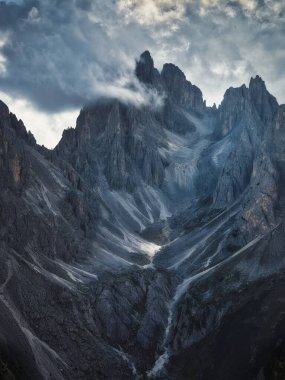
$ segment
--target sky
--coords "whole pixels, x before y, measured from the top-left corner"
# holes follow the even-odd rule
[[[159,71],[165,62],[172,62],[182,69],[190,81],[201,89],[208,105],[220,104],[226,89],[248,83],[251,76],[260,75],[265,81],[270,92],[277,97],[278,103],[285,103],[285,0],[84,0],[0,0],[0,97],[35,136],[39,143],[51,148],[57,144],[64,128],[75,126],[77,116],[83,105],[96,98],[110,95],[138,105],[153,101],[153,97],[139,84],[134,76],[135,61],[143,51],[149,50]]]

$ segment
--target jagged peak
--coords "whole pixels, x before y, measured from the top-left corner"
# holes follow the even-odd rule
[[[237,95],[239,94],[245,96],[249,93],[253,96],[260,92],[266,91],[268,95],[269,96],[275,99],[268,91],[266,87],[265,81],[258,75],[254,76],[256,77],[251,77],[250,82],[248,87],[244,84],[238,87],[232,87],[232,86],[227,89],[224,95],[224,99],[228,97],[230,95]]]
[[[4,114],[9,115],[9,109],[7,105],[2,101],[0,99],[0,114],[2,115]]]
[[[278,103],[275,97],[269,93],[266,87],[264,80],[258,75],[254,78],[251,78],[249,86],[249,90],[251,97],[256,109],[261,117],[262,121],[266,122],[270,122],[273,120],[278,109]]]
[[[15,132],[17,136],[23,139],[29,144],[34,146],[36,145],[36,141],[31,131],[27,131],[26,127],[21,119],[17,119],[16,115],[11,112],[10,111],[8,107],[4,102],[0,100],[0,118],[1,116],[0,124],[0,128],[11,128]]]
[[[153,62],[153,60],[151,54],[149,50],[145,50],[140,56],[140,61],[143,61],[145,63],[149,61],[149,62]]]
[[[255,77],[251,77],[251,80],[259,81],[263,81],[262,77],[257,74]]]
[[[148,84],[152,84],[154,80],[155,73],[154,62],[149,51],[147,50],[141,54],[139,59],[136,63],[136,68],[135,72],[137,77],[140,81]]]
[[[251,77],[249,85],[249,89],[250,88],[255,85],[259,84],[260,85],[264,85],[265,87],[265,83],[263,79],[258,75],[254,76],[256,77]]]
[[[237,99],[241,97],[246,97],[248,93],[248,89],[246,85],[244,84],[240,85],[242,86],[236,87],[232,87],[232,86],[227,89],[224,95],[223,100],[219,107],[219,108],[226,102],[230,100],[228,99]]]
[[[135,72],[138,79],[143,83],[155,87],[158,92],[165,94],[171,98],[174,103],[178,103],[180,106],[188,108],[202,115],[206,108],[206,105],[203,99],[202,91],[188,80],[183,72],[179,67],[172,63],[165,63],[160,73],[156,68],[150,52],[146,49],[141,55],[139,59],[136,63],[136,68]]]
[[[162,77],[166,78],[170,75],[173,77],[175,74],[175,77],[180,79],[184,81],[185,79],[186,81],[186,77],[182,70],[177,66],[175,64],[169,63],[165,63],[163,66],[162,72],[161,73]]]

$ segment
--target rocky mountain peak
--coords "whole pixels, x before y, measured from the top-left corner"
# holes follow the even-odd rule
[[[144,51],[146,52],[142,53],[136,65],[136,75],[138,79],[142,82],[146,84],[153,84],[154,82],[155,77],[158,73],[156,69],[154,67],[154,62],[149,51]]]
[[[10,117],[9,110],[6,104],[1,101],[0,102],[0,128],[3,128],[8,125],[10,121]]]
[[[230,87],[225,93],[224,98],[219,108],[219,113],[220,127],[223,135],[227,134],[242,116],[244,116],[246,111],[250,113],[257,113],[257,114],[262,122],[259,128],[261,130],[262,125],[267,125],[268,123],[272,123],[276,116],[278,109],[278,103],[275,97],[271,95],[267,89],[264,81],[258,74],[256,77],[251,79],[248,87],[244,84],[237,88]]]
[[[0,114],[1,116],[9,114],[9,109],[7,105],[3,102],[0,99]]]
[[[245,100],[249,101],[249,97],[248,88],[243,84],[242,86],[238,87],[231,87],[227,90],[226,91],[222,102],[219,108],[219,109],[224,108],[229,108],[236,107],[238,103],[239,105],[244,104]]]
[[[146,64],[149,64],[153,66],[154,68],[153,60],[151,55],[149,51],[147,50],[143,52],[140,56],[140,61]]]
[[[166,84],[169,85],[170,83],[179,82],[183,82],[186,80],[186,76],[185,75],[179,67],[171,63],[167,63],[163,65],[163,68],[161,74]]]
[[[219,113],[218,115],[219,121],[218,129],[220,129],[220,133],[224,136],[230,132],[239,122],[241,118],[244,114],[245,110],[250,108],[250,98],[248,88],[244,85],[237,88],[231,87],[226,91],[222,102],[218,109]]]
[[[12,131],[19,137],[23,139],[30,145],[36,145],[36,142],[34,137],[30,131],[28,133],[22,121],[23,120],[18,120],[16,116],[12,113],[11,114],[8,107],[4,102],[0,101],[0,129],[2,129],[6,131]]]
[[[251,78],[249,86],[249,90],[251,97],[253,103],[261,119],[265,123],[272,122],[275,116],[278,109],[278,104],[276,98],[269,93],[266,87],[265,83],[261,77],[257,75],[255,78]]]
[[[249,88],[256,86],[266,87],[265,84],[264,80],[258,75],[254,76],[256,77],[251,77],[250,81]]]
[[[168,164],[167,157],[157,149],[165,144],[164,129],[184,134],[188,132],[193,133],[196,129],[193,121],[197,115],[202,115],[206,108],[201,91],[187,80],[185,75],[176,65],[165,63],[161,75],[155,67],[153,60],[149,51],[144,51],[137,62],[136,71],[137,78],[145,85],[154,89],[164,96],[164,105],[161,109],[154,111],[146,108],[123,104],[119,99],[102,99],[90,104],[82,109],[78,118],[76,128],[64,132],[61,140],[55,150],[61,159],[67,160],[80,174],[88,183],[96,183],[98,179],[98,172],[103,174],[111,188],[134,190],[141,179],[150,185],[161,186],[163,181],[165,168]]]
[[[161,73],[155,68],[153,60],[149,51],[146,51],[141,54],[140,58],[137,62],[135,71],[137,78],[143,83],[155,87],[160,93],[164,93],[172,102],[181,107],[201,115],[205,112],[206,107],[201,90],[186,79],[186,77],[182,70],[177,66],[171,63],[165,63],[161,72]]]
[[[203,100],[203,96],[201,90],[196,86],[186,79],[185,75],[176,65],[169,63],[164,64],[161,74],[162,79],[167,92],[172,101],[178,105],[188,110],[191,110],[199,114],[203,114],[205,110],[205,104]]]

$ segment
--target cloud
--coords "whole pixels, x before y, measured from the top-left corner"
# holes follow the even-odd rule
[[[85,103],[102,96],[120,97],[123,101],[141,105],[149,103],[161,104],[161,99],[141,86],[134,77],[135,58],[144,50],[150,50],[159,70],[165,62],[173,62],[183,70],[190,81],[201,88],[208,103],[220,102],[226,89],[230,86],[237,86],[249,81],[250,76],[259,74],[264,78],[269,88],[281,103],[285,101],[283,69],[285,61],[285,4],[282,0],[105,0],[19,0],[0,2],[0,28],[1,34],[0,43],[0,90],[12,99],[20,99],[30,105],[28,109],[35,112],[42,121],[36,125],[43,125],[44,132],[37,132],[41,142],[48,138],[45,132],[48,128],[48,115],[59,120],[62,116],[62,128],[66,126],[66,119],[63,115],[77,112]]]
[[[130,77],[121,77],[113,83],[107,83],[105,84],[97,83],[96,88],[96,97],[100,98],[105,97],[117,99],[125,103],[128,103],[137,107],[147,106],[151,108],[156,109],[162,107],[164,100],[163,95],[159,94],[155,89],[151,89],[146,87],[142,84],[134,77],[130,82]]]
[[[8,39],[8,35],[6,34],[2,34],[2,36],[0,36],[0,76],[5,74],[6,70],[6,66],[7,64],[5,56],[3,54],[2,50],[3,48],[6,44]]]
[[[129,77],[133,80],[134,60],[145,48],[151,50],[159,67],[166,61],[172,61],[182,67],[191,81],[199,84],[210,101],[220,100],[224,91],[228,85],[236,85],[259,72],[271,81],[272,75],[269,71],[275,72],[279,61],[274,61],[274,54],[267,71],[254,56],[262,56],[262,60],[266,59],[267,51],[273,47],[277,55],[278,48],[272,41],[277,40],[283,44],[280,40],[284,18],[284,5],[282,1],[258,0],[123,0],[102,2],[98,0],[23,0],[17,3],[2,3],[0,26],[10,32],[9,40],[1,50],[1,65],[0,88],[13,96],[24,96],[44,111],[57,112],[63,109],[79,108],[89,100],[102,95],[103,89],[114,91],[114,83],[119,83],[121,78]],[[121,87],[121,93],[128,96],[129,89]]]
[[[7,104],[11,112],[23,121],[27,129],[32,131],[36,139],[40,144],[44,144],[47,148],[52,148],[56,146],[61,137],[63,130],[69,127],[75,127],[76,120],[78,115],[78,111],[64,111],[52,114],[41,111],[34,107],[33,104],[25,99],[11,97],[0,91],[0,99]]]
[[[2,4],[3,12],[9,15],[12,7],[17,10],[18,18],[12,18],[6,28],[9,33],[9,38],[1,48],[2,58],[0,81],[0,88],[12,96],[26,97],[40,109],[50,112],[56,112],[66,109],[80,108],[88,101],[102,95],[104,89],[107,96],[107,89],[112,89],[113,94],[116,84],[124,77],[135,80],[134,75],[135,55],[130,54],[131,46],[136,44],[135,40],[129,44],[131,38],[123,40],[129,33],[119,22],[114,22],[116,9],[112,7],[95,6],[94,2],[70,0],[70,1],[43,0],[35,2],[26,0],[21,5],[9,4]],[[121,87],[122,94],[127,96],[128,88]],[[134,97],[136,103],[138,97],[146,95],[143,91]],[[136,85],[137,90],[141,89]]]
[[[184,15],[186,2],[178,0],[158,0],[154,1],[148,0],[118,0],[118,8],[121,13],[126,20],[131,21],[135,21],[140,24],[144,24],[148,25],[156,23],[171,24],[176,21],[180,20]]]
[[[39,21],[40,21],[39,15],[39,11],[36,7],[32,7],[28,14],[28,20],[32,22]]]
[[[197,0],[167,1],[145,0],[141,1],[129,0],[121,0],[118,5],[123,17],[130,23],[140,24],[143,36],[146,32],[151,38],[149,47],[159,68],[161,68],[163,63],[171,61],[180,66],[190,80],[201,88],[209,104],[215,102],[220,103],[226,89],[231,86],[238,86],[249,81],[250,77],[259,74],[264,78],[273,94],[277,96],[280,102],[285,102],[284,88],[285,82],[281,68],[285,61],[285,42],[283,38],[285,21],[285,1],[265,0]],[[168,14],[166,6],[173,3],[173,9]]]

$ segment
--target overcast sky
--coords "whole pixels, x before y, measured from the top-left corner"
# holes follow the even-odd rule
[[[85,103],[99,96],[111,94],[125,100],[140,103],[147,101],[149,96],[135,81],[133,74],[135,60],[144,50],[149,49],[159,70],[165,62],[173,62],[182,69],[190,81],[200,87],[208,104],[220,103],[227,88],[249,82],[250,77],[260,74],[266,82],[268,88],[277,98],[280,103],[285,103],[285,0],[103,0],[19,0],[0,2],[0,97],[34,134],[39,143],[52,147],[57,143],[64,128],[75,125],[77,114]],[[135,84],[129,90],[129,84],[132,80]]]

